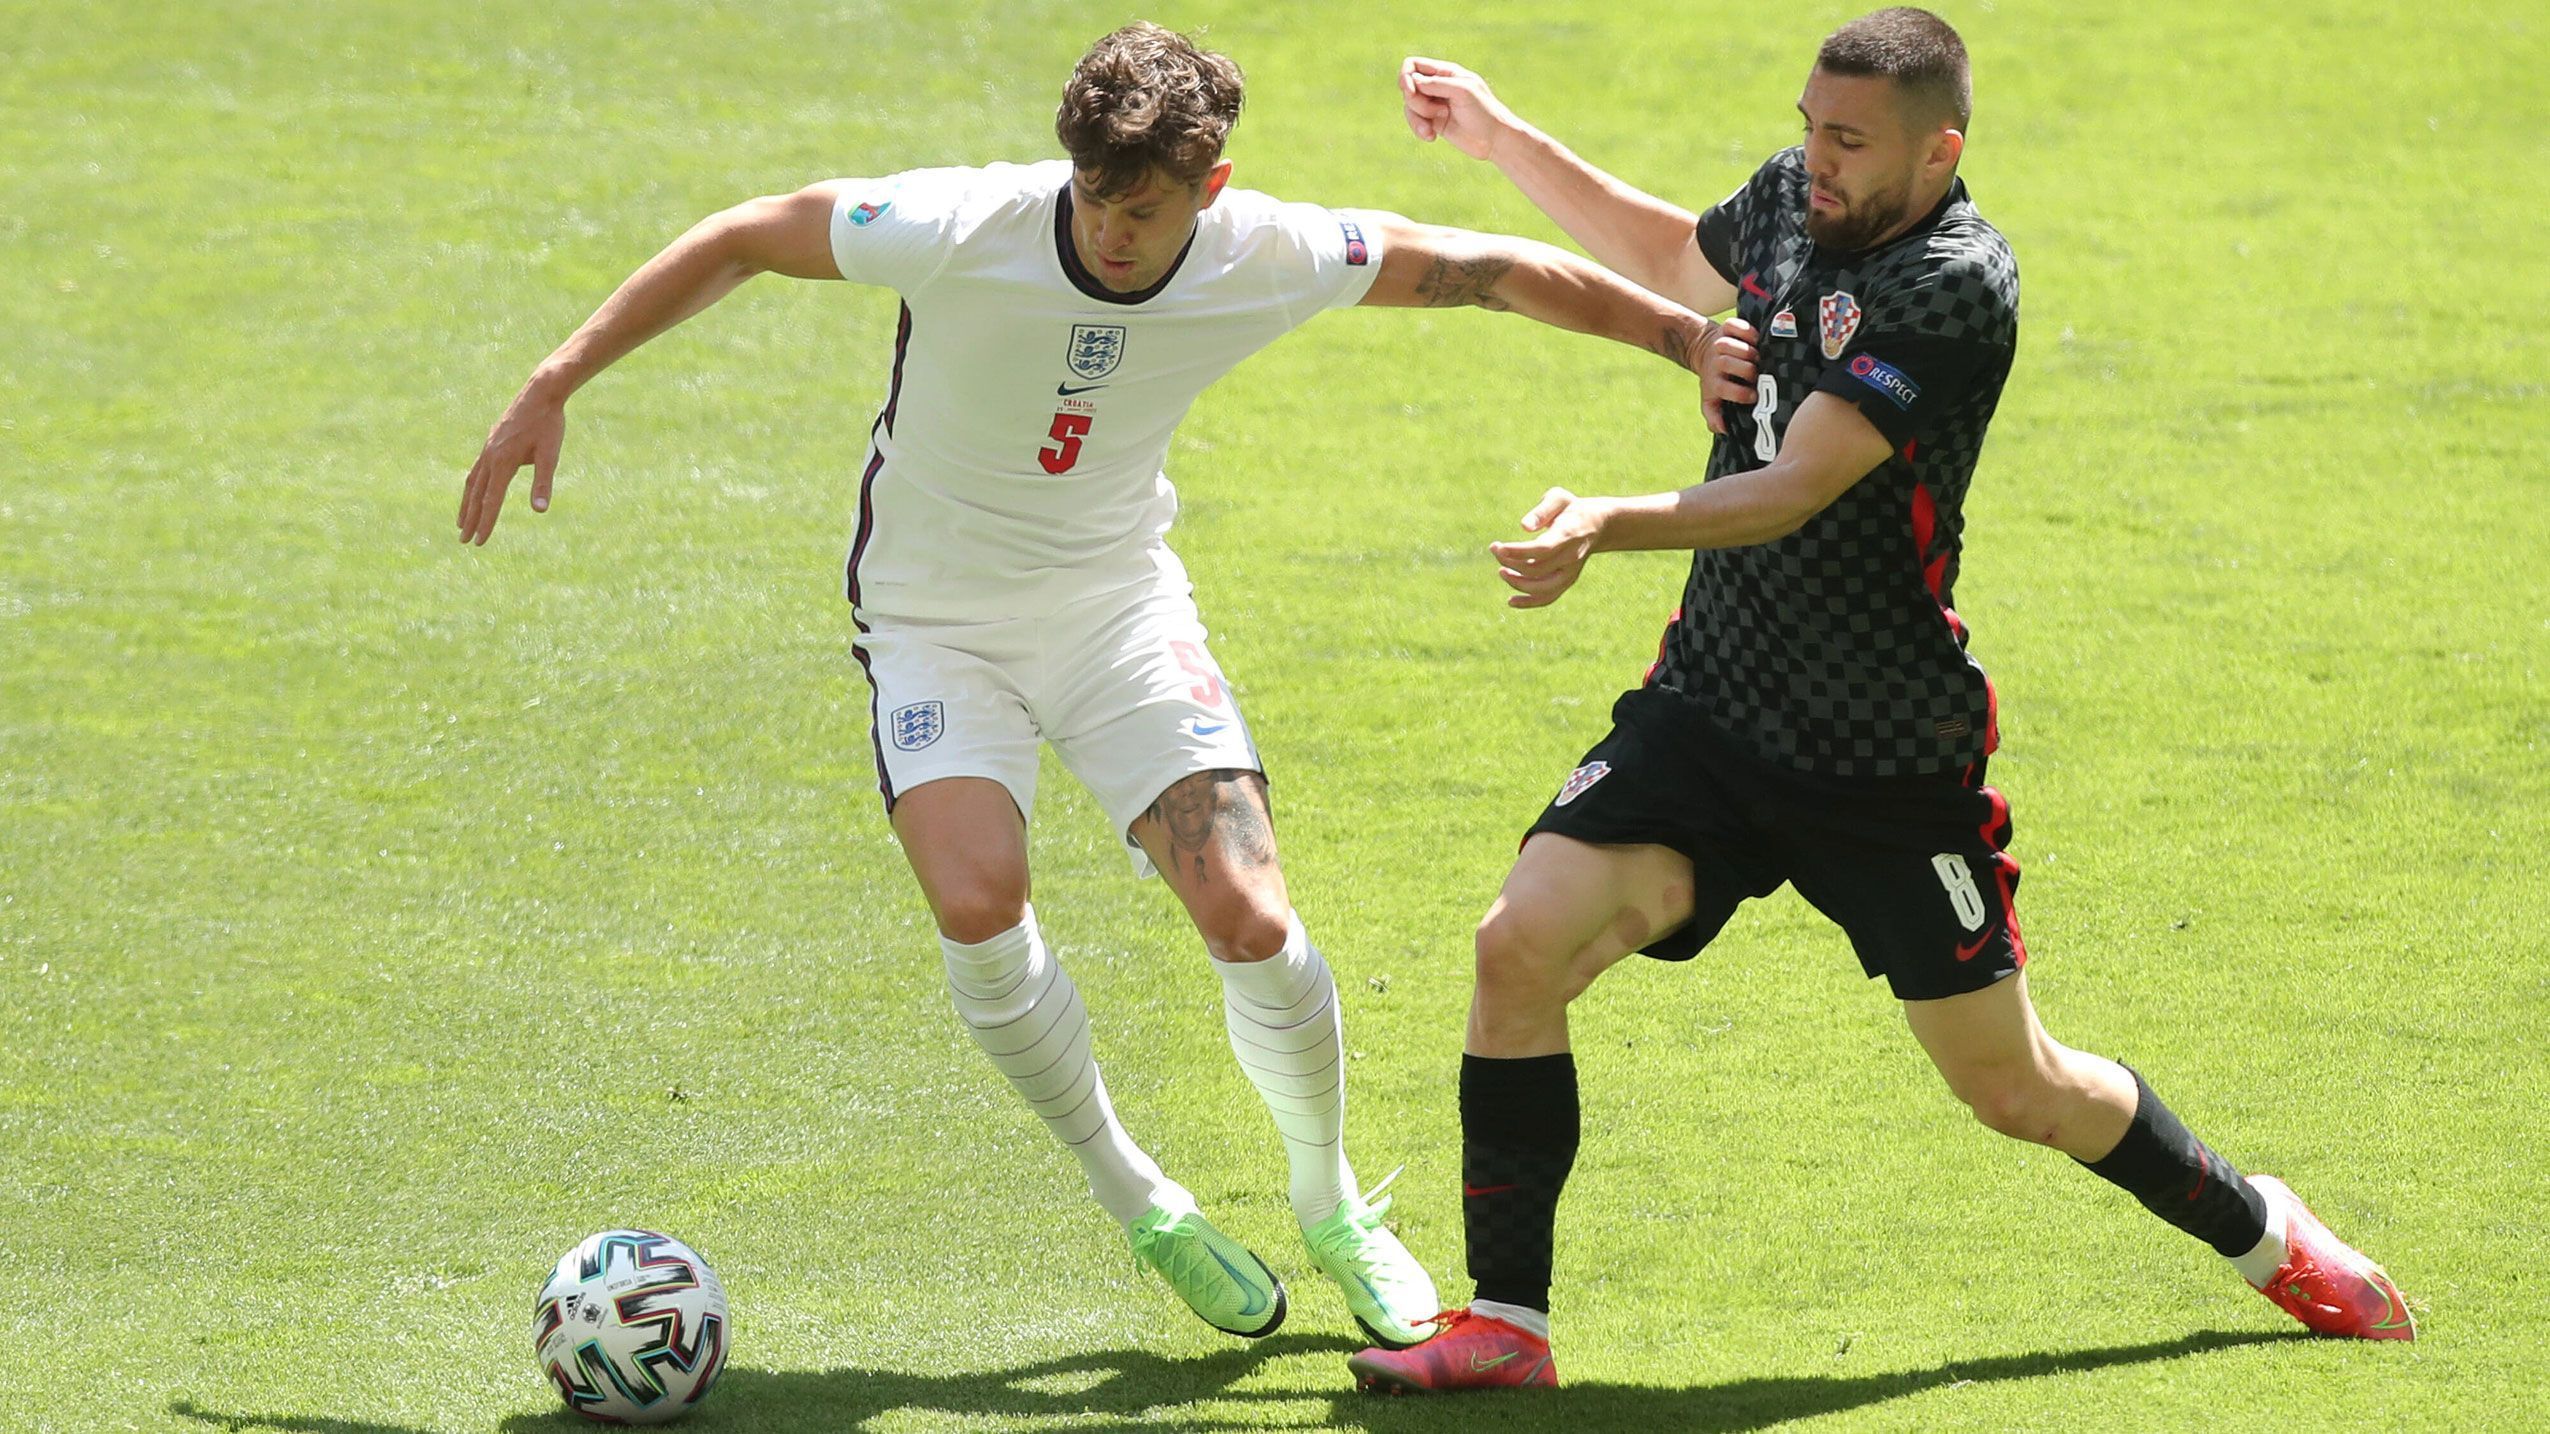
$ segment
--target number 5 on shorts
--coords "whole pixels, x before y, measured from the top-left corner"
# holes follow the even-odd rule
[[[1217,709],[1223,705],[1225,690],[1222,678],[1201,646],[1193,641],[1173,640],[1169,645],[1183,670],[1200,680],[1188,693],[1198,705]]]

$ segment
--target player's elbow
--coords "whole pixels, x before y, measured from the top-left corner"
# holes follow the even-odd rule
[[[1822,510],[1825,505],[1815,504],[1794,509],[1782,515],[1777,524],[1777,531],[1764,541],[1774,541],[1792,536],[1805,528]]]
[[[1749,545],[1775,542],[1801,531],[1839,495],[1813,474],[1775,462],[1771,467],[1761,470],[1744,542]]]
[[[1788,501],[1784,503],[1766,503],[1753,509],[1736,525],[1726,546],[1754,546],[1780,541],[1802,530],[1822,508]]]

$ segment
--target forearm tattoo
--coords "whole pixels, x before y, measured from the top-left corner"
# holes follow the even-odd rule
[[[1491,291],[1515,263],[1511,257],[1493,255],[1459,259],[1436,256],[1415,291],[1431,307],[1474,305],[1494,311],[1510,310],[1510,302]]]
[[[1275,864],[1274,843],[1264,795],[1264,777],[1254,772],[1224,769],[1193,774],[1170,786],[1144,813],[1157,822],[1169,850],[1170,865],[1178,872],[1191,872],[1199,883],[1209,880],[1209,856],[1217,847],[1228,866],[1241,870],[1261,869]]]
[[[1700,345],[1692,342],[1680,326],[1667,326],[1648,347],[1650,351],[1685,369],[1692,369]]]

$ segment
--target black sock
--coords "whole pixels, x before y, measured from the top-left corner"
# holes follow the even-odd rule
[[[1464,1054],[1461,1069],[1460,1108],[1463,1137],[1464,1212],[1469,1270],[1476,1283],[1476,1298],[1546,1311],[1549,1305],[1555,1209],[1579,1144],[1580,1122],[1577,1080],[1571,1053],[1506,1060]]]
[[[2131,1067],[2138,1098],[2132,1123],[2113,1151],[2095,1162],[2082,1162],[2087,1169],[2130,1193],[2160,1218],[2205,1242],[2227,1257],[2243,1255],[2256,1246],[2266,1233],[2266,1203],[2231,1164],[2193,1136]]]

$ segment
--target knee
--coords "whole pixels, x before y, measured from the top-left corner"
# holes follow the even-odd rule
[[[1564,1006],[1579,991],[1568,975],[1567,959],[1571,953],[1560,951],[1548,933],[1512,907],[1500,903],[1478,927],[1474,942],[1476,986],[1481,997],[1493,1002]]]
[[[2061,1127],[2062,1105],[2059,1092],[2036,1072],[2025,1070],[2000,1070],[1963,1075],[1950,1080],[1953,1091],[1983,1125],[2005,1136],[2040,1144],[2056,1144]]]
[[[940,933],[947,939],[966,946],[986,942],[1021,925],[1027,917],[1028,893],[1024,880],[985,878],[966,881],[936,894],[935,915]]]
[[[1289,904],[1262,893],[1247,893],[1214,903],[1196,913],[1198,930],[1212,959],[1228,963],[1248,963],[1266,960],[1280,953],[1291,938],[1292,914]]]

